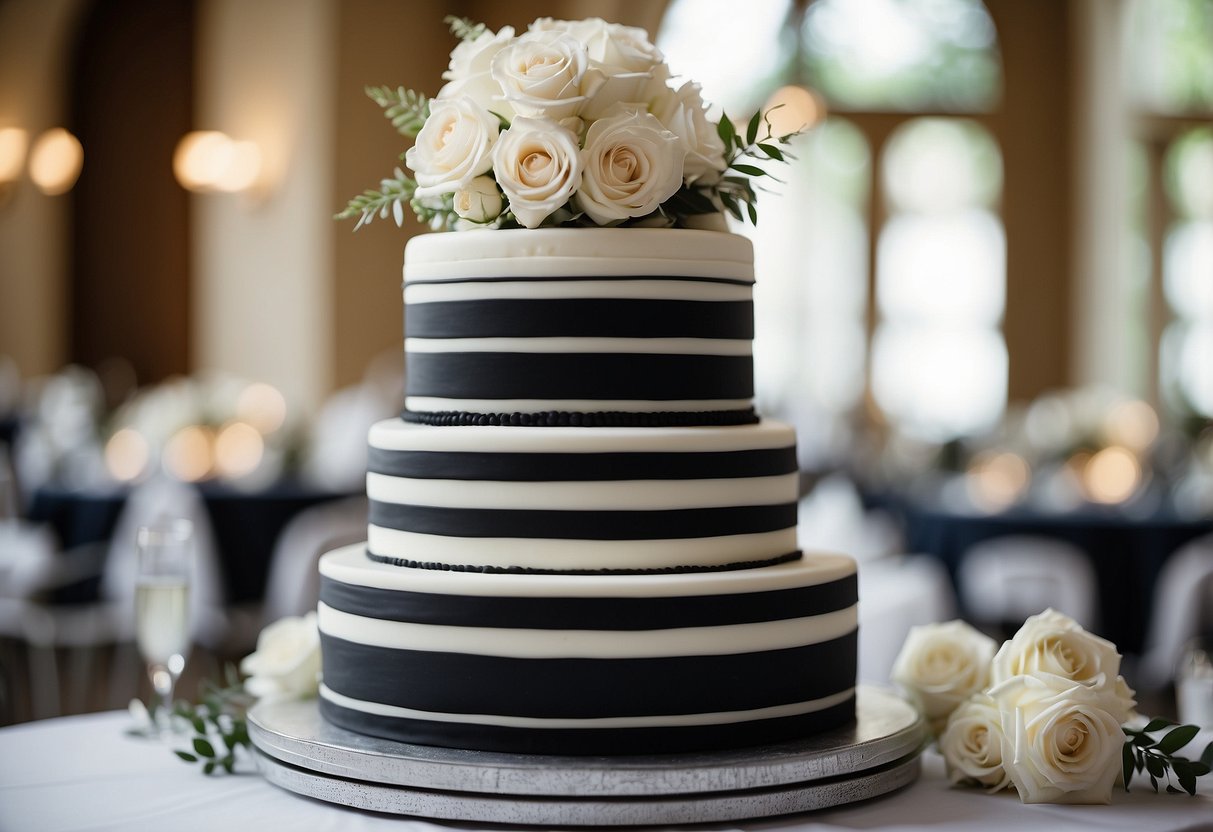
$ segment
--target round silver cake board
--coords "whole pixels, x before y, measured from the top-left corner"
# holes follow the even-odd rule
[[[926,728],[912,707],[886,691],[861,686],[857,692],[857,721],[852,725],[793,742],[721,752],[623,757],[548,756],[492,753],[405,744],[352,733],[323,721],[315,701],[259,704],[249,715],[249,730],[261,770],[269,781],[295,793],[361,809],[439,819],[532,825],[591,826],[656,825],[742,820],[816,810],[879,796],[913,783],[920,771],[919,754],[927,739]]]

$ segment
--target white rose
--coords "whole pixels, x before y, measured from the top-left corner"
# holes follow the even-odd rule
[[[508,26],[495,33],[486,31],[474,39],[461,41],[452,52],[448,69],[441,77],[448,82],[438,93],[438,98],[452,98],[466,95],[486,110],[500,114],[508,119],[514,115],[511,107],[504,101],[502,88],[491,76],[492,58],[514,40],[514,29]]]
[[[576,204],[599,226],[652,213],[681,187],[685,152],[676,136],[664,128],[658,119],[648,113],[621,108],[616,114],[596,121],[588,129],[582,154],[584,171],[582,186],[576,197]]]
[[[528,228],[536,228],[551,214],[566,204],[582,183],[582,169],[577,137],[568,129],[550,120],[518,117],[500,137],[494,151],[493,166],[497,181],[509,200],[510,209],[521,224]]]
[[[972,695],[983,690],[988,685],[990,662],[997,646],[994,641],[961,620],[912,627],[894,663],[892,678],[907,694],[931,726],[932,731],[936,736],[943,730],[949,715]]]
[[[481,176],[474,179],[468,186],[457,191],[454,196],[453,207],[457,216],[475,223],[485,223],[493,220],[501,213],[503,206],[502,196],[495,181],[487,176]]]
[[[611,74],[639,72],[647,72],[664,62],[664,56],[650,41],[648,33],[644,29],[608,22],[600,18],[593,18],[577,21],[556,20],[551,18],[539,18],[527,28],[532,32],[555,32],[568,34],[583,44],[590,62]]]
[[[698,84],[688,81],[676,90],[668,90],[670,94],[659,97],[654,103],[653,113],[669,131],[677,135],[687,154],[684,166],[684,177],[689,184],[715,184],[726,168],[724,143],[719,136],[715,125],[709,122]]]
[[[501,86],[504,98],[518,115],[530,117],[547,117],[557,120],[577,115],[589,91],[602,79],[587,74],[588,58],[584,46],[570,35],[558,30],[527,32],[494,56],[491,67],[492,78]]]
[[[978,693],[953,711],[939,740],[939,749],[944,758],[952,783],[973,782],[992,791],[998,791],[1011,783],[1004,769],[1002,755],[1003,733],[999,708],[989,695]]]
[[[321,655],[316,613],[310,612],[304,617],[286,617],[269,625],[259,633],[256,651],[243,659],[240,667],[242,672],[251,675],[245,685],[248,692],[262,700],[304,698],[316,695],[321,668]]]
[[[500,130],[499,119],[469,97],[461,96],[456,98],[432,100],[430,113],[411,148],[405,154],[406,165],[415,172],[418,185],[416,196],[423,197],[453,192],[467,186],[474,178],[489,171],[492,165],[492,151]]]
[[[991,689],[989,693],[999,708],[1003,733],[1002,761],[1007,774],[1024,803],[1109,803],[1114,783],[1122,767],[1122,749],[1125,738],[1119,719],[1106,708],[1111,698],[1089,687],[1051,674],[1041,676],[1016,676]]]
[[[1050,609],[1038,615],[1028,618],[1013,638],[1005,642],[994,658],[991,670],[991,685],[997,685],[1015,676],[1051,674],[1110,695],[1117,703],[1111,706],[1119,722],[1126,721],[1134,705],[1133,692],[1119,675],[1121,657],[1112,643],[1085,630],[1071,618]]]

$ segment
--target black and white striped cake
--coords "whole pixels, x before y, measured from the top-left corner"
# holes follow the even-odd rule
[[[797,481],[794,432],[786,425],[755,416],[752,405],[752,249],[745,238],[708,231],[565,229],[426,235],[406,248],[406,413],[371,430],[367,488],[371,507],[367,544],[328,553],[321,562],[322,713],[350,730],[416,743],[500,751],[559,754],[627,754],[735,747],[803,736],[853,720],[857,600],[854,562],[842,556],[800,554],[796,547]]]

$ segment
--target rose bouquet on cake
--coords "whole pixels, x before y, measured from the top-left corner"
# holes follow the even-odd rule
[[[381,216],[402,224],[406,205],[433,229],[640,225],[698,227],[726,211],[738,219],[756,220],[754,179],[770,174],[756,163],[784,160],[790,135],[774,135],[770,121],[756,112],[741,131],[725,115],[713,123],[695,82],[678,82],[644,30],[594,19],[578,21],[539,19],[517,36],[511,26],[495,32],[460,18],[446,18],[460,42],[452,51],[443,86],[433,98],[412,90],[375,87],[366,89],[400,134],[416,141],[401,157],[413,176],[397,168],[392,177],[351,200],[337,218],[359,218],[355,229]]]
[[[1127,790],[1134,774],[1147,774],[1156,791],[1162,779],[1170,792],[1196,793],[1196,778],[1209,773],[1213,757],[1212,743],[1197,761],[1174,755],[1194,738],[1199,729],[1158,719],[1146,722],[1135,713],[1135,694],[1120,674],[1120,657],[1115,645],[1087,631],[1067,616],[1048,610],[1027,620],[1018,632],[1001,646],[962,621],[912,628],[893,668],[893,680],[903,689],[931,727],[953,783],[982,786],[994,792],[1012,785],[1024,803],[1108,803],[1118,778]]]

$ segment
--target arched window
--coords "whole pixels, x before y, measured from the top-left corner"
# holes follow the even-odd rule
[[[1126,84],[1132,100],[1134,128],[1129,189],[1131,235],[1138,253],[1131,261],[1133,283],[1142,295],[1132,332],[1154,358],[1159,396],[1175,417],[1213,418],[1213,126],[1213,3],[1208,0],[1136,0],[1129,7],[1126,29]]]
[[[773,90],[789,82],[806,84],[827,102],[829,117],[796,142],[796,161],[778,174],[788,181],[763,197],[760,224],[739,230],[754,238],[758,271],[756,365],[759,406],[797,422],[805,466],[827,466],[843,448],[839,441],[859,409],[905,433],[938,441],[983,430],[1000,418],[1007,398],[1007,354],[1000,327],[1005,305],[1005,242],[1001,218],[1002,164],[996,127],[989,118],[1001,96],[1000,60],[994,24],[980,0],[827,0],[755,3],[730,18],[730,44],[768,44],[753,55],[710,48],[705,29],[719,25],[710,0],[673,0],[657,39],[674,71],[702,79],[705,98],[740,116],[762,105]],[[733,7],[719,2],[721,16]]]

